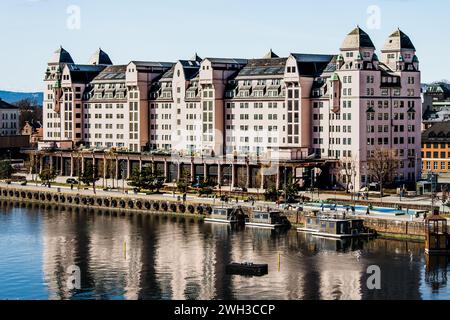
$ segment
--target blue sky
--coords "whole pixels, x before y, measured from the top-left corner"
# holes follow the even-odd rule
[[[421,64],[423,82],[450,78],[449,58],[450,58],[449,23],[450,0],[317,0],[313,1],[275,0],[126,0],[1,0],[0,5],[0,90],[16,90],[21,91],[42,90],[42,80],[46,67],[46,63],[53,51],[61,45],[69,51],[76,63],[86,63],[93,52],[100,47],[108,53],[115,64],[124,64],[132,60],[172,61],[190,58],[195,51],[202,57],[229,57],[250,58],[261,57],[271,48],[281,56],[287,56],[290,52],[305,53],[336,53],[346,34],[358,24],[369,33],[379,51],[388,35],[398,27],[410,36],[416,47]],[[80,8],[80,29],[69,29],[66,22],[72,17],[66,10],[74,5]],[[370,24],[372,16],[367,10],[374,5],[380,10],[379,30]]]

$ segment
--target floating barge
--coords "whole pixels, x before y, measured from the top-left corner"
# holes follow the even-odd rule
[[[253,214],[251,218],[246,219],[245,226],[251,227],[262,228],[272,229],[279,228],[289,228],[290,226],[289,220],[285,216],[281,216],[280,212],[276,211],[253,211]]]
[[[309,233],[316,236],[333,238],[338,239],[375,236],[375,233],[370,231],[368,228],[364,227],[364,220],[362,219],[333,216],[314,216],[310,217],[306,217],[305,227],[299,228],[296,230],[299,232]]]
[[[231,263],[226,266],[226,273],[229,274],[243,275],[252,276],[262,276],[268,274],[268,264],[256,264],[245,262],[247,263]]]
[[[245,217],[240,207],[215,207],[212,211],[210,216],[209,217],[204,219],[205,222],[232,224],[241,223],[245,221]]]

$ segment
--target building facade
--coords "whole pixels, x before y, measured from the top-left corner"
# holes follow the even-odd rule
[[[8,103],[0,99],[0,136],[10,136],[19,135],[19,114],[20,116],[19,108]]]
[[[437,175],[439,183],[443,183],[450,184],[450,121],[444,121],[433,125],[422,133],[422,172],[423,176],[430,176],[433,174]]]
[[[427,129],[436,123],[448,121],[450,120],[450,84],[443,82],[439,82],[427,85],[423,93],[423,129]]]
[[[410,38],[398,29],[392,33],[381,51],[381,60],[375,52],[375,47],[367,34],[358,27],[347,35],[338,54],[293,54],[281,58],[271,51],[259,59],[229,58],[201,58],[196,55],[189,60],[180,60],[175,63],[159,62],[131,62],[127,65],[115,66],[104,51],[98,50],[87,65],[75,65],[69,53],[62,48],[56,51],[49,63],[45,79],[44,118],[44,140],[57,141],[70,140],[81,147],[139,152],[177,157],[214,158],[223,166],[235,159],[256,159],[269,176],[275,163],[303,161],[310,159],[330,160],[333,164],[328,172],[331,183],[358,189],[372,181],[371,162],[379,149],[393,150],[397,165],[394,174],[396,182],[413,182],[420,176],[421,99],[419,62]],[[247,181],[253,175],[247,172]]]

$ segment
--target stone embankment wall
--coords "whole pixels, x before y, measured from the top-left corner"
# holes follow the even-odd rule
[[[181,202],[172,200],[150,200],[144,196],[133,196],[121,197],[117,195],[107,196],[100,196],[70,193],[58,192],[51,190],[46,190],[38,191],[24,188],[0,187],[0,199],[9,201],[30,202],[44,204],[55,204],[69,206],[75,206],[83,208],[116,210],[123,211],[144,211],[150,213],[165,213],[180,214],[203,215],[211,213],[212,209],[211,205],[198,202]]]

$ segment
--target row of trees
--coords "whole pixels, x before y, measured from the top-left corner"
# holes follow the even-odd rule
[[[154,170],[152,166],[146,166],[141,169],[135,168],[132,172],[129,181],[129,185],[130,185],[140,190],[148,190],[152,192],[156,190],[158,192],[164,185],[164,180],[159,177],[156,170]]]
[[[375,149],[371,155],[367,160],[366,167],[360,169],[365,171],[364,173],[370,176],[372,182],[378,183],[381,186],[390,186],[394,184],[396,175],[400,164],[400,160],[397,153],[397,150],[389,149]],[[354,180],[357,174],[358,160],[356,157],[346,158],[342,159],[339,163],[338,170],[343,178],[347,192],[349,192],[349,187],[355,184]]]
[[[295,182],[292,174],[289,174],[287,178],[285,183],[282,185],[282,189],[280,190],[277,189],[276,186],[270,186],[266,191],[264,195],[264,196],[267,201],[272,201],[274,202],[280,200],[281,197],[286,201],[294,200],[300,190],[299,184]]]

